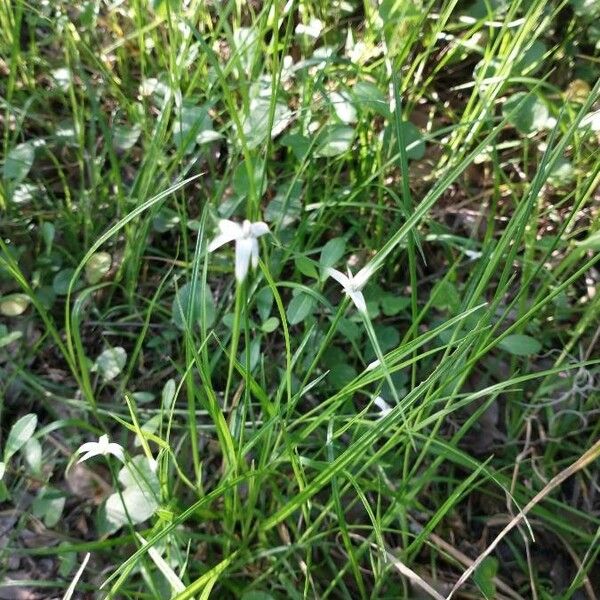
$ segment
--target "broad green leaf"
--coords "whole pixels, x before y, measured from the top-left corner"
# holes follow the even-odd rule
[[[174,117],[173,132],[173,137],[176,147],[185,153],[189,153],[193,151],[196,144],[200,144],[219,138],[219,134],[213,131],[213,123],[208,111],[209,107],[207,105],[199,106],[185,102]]]
[[[261,320],[265,321],[269,316],[271,312],[274,300],[273,293],[269,287],[263,287],[256,295],[256,302],[257,310]]]
[[[247,166],[245,161],[240,162],[236,167],[233,174],[233,188],[236,194],[241,198],[245,197],[250,192],[250,184],[252,183],[256,191],[260,190],[258,194],[262,195],[265,191],[267,177],[264,177],[265,161],[256,158],[251,164],[252,179],[250,178]]]
[[[418,128],[410,122],[404,120],[400,125],[403,131],[403,136],[406,149],[407,157],[410,160],[420,160],[425,154],[425,143],[422,135]]]
[[[302,187],[302,183],[297,181],[290,192],[288,187],[281,188],[267,206],[264,213],[265,222],[278,224],[283,229],[299,219],[302,212],[302,203],[301,199]]]
[[[513,70],[513,74],[519,76],[532,74],[539,69],[542,63],[543,57],[547,50],[546,44],[540,40],[535,40],[530,47],[525,50],[521,57],[514,66]]]
[[[169,412],[171,408],[175,399],[176,389],[176,383],[174,379],[169,379],[165,384],[162,391],[161,398],[161,405],[162,409]]]
[[[59,562],[58,573],[62,578],[67,578],[77,564],[77,553],[67,551],[67,548],[71,545],[67,542],[62,542],[56,547],[60,549],[57,553],[57,557]],[[67,600],[64,597],[63,600]],[[63,547],[65,547],[63,551]]]
[[[18,316],[24,313],[30,303],[30,298],[24,294],[16,293],[18,294],[13,294],[3,297],[0,301],[0,314],[11,317]]]
[[[40,492],[32,504],[32,513],[37,517],[43,520],[46,527],[52,528],[58,523],[62,515],[66,499],[65,495],[59,490],[45,488]]]
[[[560,157],[554,164],[548,178],[550,184],[556,187],[562,187],[572,182],[575,176],[575,170],[571,162],[564,157]]]
[[[361,336],[364,330],[364,328],[359,327],[358,324],[351,320],[346,318],[341,318],[338,323],[338,330],[347,338],[352,341],[358,340]]]
[[[511,96],[504,104],[502,110],[504,115],[509,121],[520,133],[527,134],[542,130],[548,122],[549,112],[546,106],[536,95],[531,93],[520,92]],[[525,100],[516,113],[510,114],[525,98]]]
[[[32,166],[35,156],[35,152],[33,144],[27,142],[18,145],[11,149],[6,157],[3,168],[3,175],[4,179],[20,182],[27,176]]]
[[[259,48],[259,36],[256,28],[238,27],[233,31],[233,40],[236,56],[239,60],[244,71],[249,72],[255,61]]]
[[[107,500],[105,506],[105,516],[108,526],[108,530],[113,532],[128,523],[127,512],[134,524],[142,523],[152,516],[156,511],[159,505],[157,500],[159,491],[159,483],[155,473],[145,456],[139,455],[134,457],[131,461],[121,468],[118,476],[118,480],[124,488],[122,492],[123,500],[121,500],[119,493],[112,494]]]
[[[23,451],[24,458],[31,470],[35,473],[40,473],[42,465],[42,448],[40,443],[36,437],[30,437],[25,444]]]
[[[127,354],[124,348],[117,346],[118,347],[109,348],[103,351],[96,359],[93,369],[99,372],[104,381],[110,381],[116,378],[121,372],[126,364]]]
[[[46,246],[46,251],[50,253],[52,246],[55,236],[55,227],[53,223],[46,221],[41,224],[40,230],[42,237]]]
[[[34,434],[37,424],[37,414],[29,413],[17,420],[13,425],[9,432],[4,450],[4,457],[3,459],[5,463],[17,452],[21,449],[32,436]]]
[[[133,398],[137,404],[146,404],[153,401],[155,398],[155,394],[145,391],[138,391],[131,394]]]
[[[392,316],[396,315],[402,311],[409,306],[411,302],[410,298],[406,297],[391,295],[385,295],[381,300],[381,307],[384,315],[388,316]]]
[[[192,285],[188,283],[181,286],[175,296],[172,307],[172,318],[177,328],[183,331],[185,329],[188,318],[188,314],[190,310]],[[205,298],[206,306],[206,322],[207,326],[211,326],[215,320],[216,311],[212,294],[208,285],[203,288],[206,290]],[[202,297],[201,292],[202,286],[198,283],[196,286],[196,293],[191,310],[191,321],[190,326],[195,324],[200,320]]]
[[[98,283],[110,270],[112,262],[112,258],[110,254],[106,252],[97,252],[91,256],[85,267],[85,276],[87,281],[92,285]]]
[[[163,416],[159,413],[153,416],[140,427],[141,431],[145,434],[154,434],[158,429],[160,425]],[[134,441],[134,446],[139,448],[142,444],[142,440],[138,434]]]
[[[130,487],[121,492],[123,500],[121,500],[121,496],[117,493],[112,494],[107,500],[105,506],[106,518],[113,532],[129,522],[127,516],[127,512],[133,524],[138,524],[144,522],[154,514],[158,506],[153,494],[146,490]]]
[[[356,369],[352,365],[345,363],[338,363],[332,366],[327,376],[327,381],[331,387],[338,389],[342,388],[357,377]]]
[[[385,353],[398,345],[400,340],[400,335],[398,330],[395,326],[375,325],[374,328],[381,350]],[[374,359],[375,355],[373,354],[372,358]],[[370,356],[368,360],[372,360]]]
[[[259,97],[251,100],[249,108],[249,112],[243,124],[243,130],[248,147],[252,149],[256,148],[266,140],[269,133],[269,122],[271,107],[271,102],[269,98]],[[275,105],[272,126],[270,133],[271,139],[280,134],[289,124],[292,118],[292,114],[285,103],[277,101]]]
[[[21,338],[24,334],[20,331],[16,331],[8,332],[6,326],[0,325],[0,348],[7,346],[13,342]]]
[[[351,148],[355,135],[354,129],[345,125],[335,125],[331,126],[327,126],[320,137],[320,141],[314,156],[323,157],[332,157],[337,156],[346,152]]]
[[[460,308],[460,295],[454,284],[447,280],[442,280],[435,285],[431,293],[431,300],[433,305],[439,308],[444,308],[449,309],[452,311],[458,311]]]
[[[498,560],[494,557],[488,556],[475,571],[473,575],[473,579],[483,595],[488,600],[493,600],[496,596],[496,588],[494,580],[497,574],[498,568]]]
[[[600,250],[600,230],[590,235],[585,239],[580,242],[577,242],[577,245],[583,248],[596,250]]]
[[[344,238],[338,237],[330,240],[324,245],[321,251],[319,263],[324,267],[332,267],[341,259],[345,252],[346,246],[346,242]]]
[[[306,293],[300,292],[291,299],[286,312],[289,324],[294,325],[301,322],[311,313],[314,303],[314,299]]]
[[[72,278],[75,273],[75,269],[67,268],[68,269],[63,269],[57,273],[53,279],[52,286],[53,292],[57,295],[66,295],[68,292],[69,286]],[[79,282],[77,282],[74,286],[76,290],[79,286]]]
[[[341,122],[347,125],[354,124],[357,120],[357,112],[348,93],[344,91],[340,92],[334,92],[329,93],[329,99],[338,118]]]
[[[311,143],[308,138],[298,133],[291,133],[282,137],[281,142],[283,144],[291,149],[295,157],[298,161],[302,161],[308,153]]]
[[[296,267],[303,275],[317,279],[320,277],[314,263],[311,260],[304,256],[297,256],[294,261]]]
[[[383,116],[388,117],[390,113],[389,104],[380,88],[375,84],[364,80],[356,83],[351,91],[354,98],[355,105],[361,110],[372,110]]]
[[[121,468],[118,475],[119,482],[126,488],[133,488],[146,490],[151,492],[157,494],[159,490],[159,482],[156,474],[145,455],[137,455]]]
[[[279,320],[278,318],[273,316],[274,317],[269,317],[261,326],[261,330],[265,333],[270,333],[274,331],[278,328],[279,324]]]
[[[113,128],[112,133],[112,139],[114,147],[119,150],[124,151],[130,150],[136,143],[141,133],[141,127],[138,123],[130,127],[125,125],[118,125]]]
[[[510,335],[503,339],[499,344],[501,348],[514,355],[521,356],[527,356],[537,354],[542,347],[539,341],[530,336],[522,334],[513,334],[515,335]]]

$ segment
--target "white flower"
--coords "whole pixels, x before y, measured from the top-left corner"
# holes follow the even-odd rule
[[[380,409],[380,417],[384,417],[391,412],[392,408],[381,396],[377,396],[374,400],[374,404]]]
[[[316,18],[311,18],[307,25],[300,23],[296,26],[295,31],[296,34],[300,35],[304,34],[315,39],[317,39],[323,29],[323,22]]]
[[[269,232],[269,228],[267,224],[260,221],[253,223],[245,219],[242,225],[227,219],[221,219],[218,224],[220,232],[208,245],[208,251],[211,252],[223,245],[232,241],[236,241],[235,256],[235,272],[236,278],[240,283],[244,280],[247,274],[250,262],[252,262],[253,269],[258,265],[259,251],[257,238]]]
[[[376,369],[381,364],[379,359],[376,359],[376,360],[368,364],[365,370],[366,371],[368,372]]]
[[[349,296],[359,311],[363,313],[367,313],[366,303],[362,291],[372,273],[372,269],[367,264],[354,277],[348,268],[348,276],[335,269],[331,268],[326,268],[326,274],[334,278],[337,282],[341,284],[345,293]]]
[[[125,461],[124,450],[119,444],[110,442],[107,434],[100,436],[98,442],[87,442],[80,446],[76,452],[76,454],[85,453],[77,462],[80,463],[89,459],[95,456],[101,455],[106,456],[111,454],[124,463]]]

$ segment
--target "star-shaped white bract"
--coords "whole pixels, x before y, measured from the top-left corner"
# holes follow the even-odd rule
[[[92,457],[100,455],[107,456],[111,454],[117,458],[122,462],[125,463],[125,457],[123,448],[119,444],[110,442],[109,441],[108,435],[104,434],[99,438],[98,442],[87,442],[80,446],[76,452],[76,454],[85,453],[77,462],[80,463],[87,460]]]
[[[210,253],[228,242],[235,241],[235,274],[238,282],[243,282],[247,274],[250,262],[255,269],[258,264],[259,254],[259,250],[257,238],[270,232],[267,224],[261,221],[252,223],[248,220],[244,220],[242,225],[230,220],[221,219],[218,224],[220,233],[212,240],[208,246],[208,250]]]
[[[354,277],[348,268],[348,276],[335,269],[331,268],[326,268],[326,274],[334,279],[342,285],[343,290],[351,299],[359,312],[366,314],[367,310],[366,303],[362,291],[372,273],[372,269],[368,266],[364,266]]]
[[[385,417],[391,412],[392,408],[381,396],[377,396],[373,401],[376,406],[380,409],[380,417]]]

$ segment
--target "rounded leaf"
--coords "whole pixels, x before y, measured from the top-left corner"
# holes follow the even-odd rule
[[[305,319],[312,311],[314,300],[310,295],[301,292],[292,298],[286,312],[289,324],[294,325],[299,323]]]
[[[30,303],[30,298],[24,294],[14,294],[4,297],[0,303],[0,314],[7,316],[18,316],[25,312]]]
[[[3,177],[7,180],[21,181],[26,177],[30,170],[34,160],[34,146],[30,143],[22,143],[11,149],[6,157],[3,168]]]
[[[321,142],[318,146],[314,156],[321,157],[332,157],[337,156],[346,152],[351,148],[355,134],[354,128],[343,125],[334,125],[326,128],[321,137]]]
[[[101,353],[97,358],[94,365],[94,369],[98,371],[105,381],[108,381],[112,380],[120,374],[126,364],[127,354],[124,348],[117,346],[118,347],[109,348]]]
[[[516,334],[512,335],[509,335],[500,342],[499,346],[511,354],[518,356],[529,356],[538,353],[542,347],[539,341],[530,336],[522,334]]]
[[[338,237],[330,240],[323,246],[320,256],[320,262],[323,267],[333,267],[340,259],[345,254],[346,242],[344,238]]]
[[[549,112],[545,104],[534,94],[527,94],[521,91],[507,99],[503,106],[502,110],[504,115],[513,126],[522,134],[528,134],[542,130],[547,125],[549,117]]]
[[[37,424],[37,415],[30,413],[25,415],[16,421],[9,432],[4,451],[4,462],[6,462],[18,451],[23,447],[31,437],[35,431]]]
[[[112,258],[110,254],[106,252],[97,252],[91,256],[85,267],[85,276],[87,281],[92,285],[98,283],[110,270],[112,262]]]

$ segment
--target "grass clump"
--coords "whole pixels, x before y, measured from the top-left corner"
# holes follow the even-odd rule
[[[25,3],[0,4],[0,42],[2,150],[0,270],[1,590],[28,592],[34,597],[191,598],[394,598],[403,597],[594,598],[598,588],[598,356],[598,123],[597,2],[386,1],[375,3],[154,1]]]

